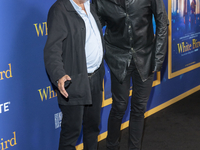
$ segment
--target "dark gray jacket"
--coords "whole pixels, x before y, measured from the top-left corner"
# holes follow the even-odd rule
[[[49,76],[53,84],[57,87],[57,81],[65,75],[67,74],[71,77],[72,81],[71,85],[66,89],[69,95],[68,99],[64,98],[58,91],[58,103],[64,105],[73,105],[92,104],[91,95],[87,71],[85,52],[85,45],[86,31],[85,24],[83,20],[73,7],[69,0],[57,0],[49,10],[47,23],[48,27],[48,36],[46,44],[44,50],[44,60],[46,69]],[[103,40],[102,32],[102,28],[97,15],[96,15],[94,7],[91,6],[91,12],[96,21]],[[104,76],[103,72],[100,80],[102,81]]]
[[[152,72],[153,71],[160,71],[165,57],[167,44],[167,31],[168,19],[163,0],[125,0],[125,7],[119,4],[119,0],[93,0],[93,2],[96,6],[97,12],[103,25],[107,25],[105,33],[105,42],[106,46],[105,59],[110,69],[121,83],[123,81],[126,75],[126,71],[129,65],[132,58],[133,58],[142,80],[145,81]],[[154,15],[156,24],[156,35],[154,36],[152,20],[152,15]]]

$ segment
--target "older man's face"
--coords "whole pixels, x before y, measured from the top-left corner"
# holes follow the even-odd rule
[[[78,0],[79,2],[84,3],[89,0]]]

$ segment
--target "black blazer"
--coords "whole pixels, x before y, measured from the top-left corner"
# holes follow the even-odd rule
[[[57,0],[52,6],[49,11],[48,16],[47,22],[48,28],[48,36],[46,44],[44,50],[44,60],[46,69],[52,83],[57,87],[57,81],[65,75],[67,74],[71,77],[72,81],[70,85],[67,89],[69,96],[67,99],[58,92],[58,103],[64,105],[77,105],[92,104],[91,95],[88,77],[87,70],[85,52],[85,45],[86,31],[85,24],[80,16],[73,7],[69,0]],[[97,23],[103,42],[102,28],[95,11],[91,3],[91,12]],[[103,73],[100,80],[103,80]]]

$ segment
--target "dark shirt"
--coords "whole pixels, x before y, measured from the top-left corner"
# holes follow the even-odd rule
[[[125,8],[125,0],[117,0],[117,3],[120,3],[118,4],[124,8]]]

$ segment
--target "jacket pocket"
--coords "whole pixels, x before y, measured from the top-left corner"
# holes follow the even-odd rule
[[[90,91],[89,82],[87,74],[83,74],[83,73],[81,74],[69,76],[71,77],[71,81],[70,85],[66,88],[66,92],[67,91],[69,95],[69,99],[78,98],[83,98],[87,93],[88,95],[88,91]]]

